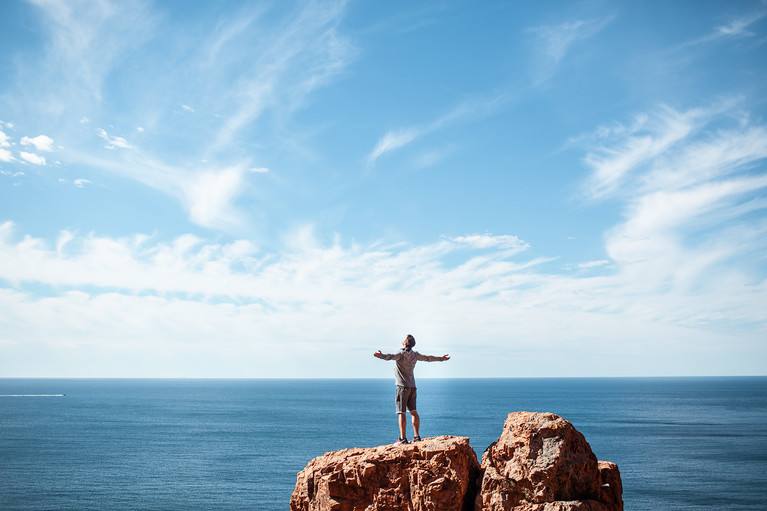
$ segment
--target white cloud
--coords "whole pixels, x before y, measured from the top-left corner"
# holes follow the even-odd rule
[[[629,125],[614,124],[606,127],[599,127],[594,133],[571,139],[569,145],[588,145],[590,150],[583,161],[592,171],[584,186],[585,195],[595,199],[600,199],[648,185],[645,180],[667,179],[673,176],[679,177],[689,168],[689,173],[700,176],[703,166],[707,166],[702,155],[709,152],[717,152],[717,161],[709,166],[717,168],[721,165],[719,158],[736,158],[735,153],[742,153],[747,159],[754,148],[745,146],[749,144],[761,145],[759,136],[763,128],[755,128],[755,133],[750,135],[740,128],[733,132],[734,138],[717,135],[712,131],[705,131],[710,124],[726,120],[738,101],[729,99],[717,103],[707,108],[691,109],[683,113],[664,106],[651,114],[638,114]],[[713,136],[720,139],[719,147],[705,138]],[[681,158],[684,162],[670,162],[674,158]],[[703,131],[707,137],[700,136]]]
[[[132,147],[123,137],[115,136],[110,136],[104,129],[98,128],[95,133],[101,138],[103,139],[108,143],[104,146],[109,149],[119,148],[128,149],[132,149]]]
[[[590,261],[582,263],[580,263],[576,266],[580,269],[586,269],[593,268],[610,264],[610,261],[606,260],[597,260],[595,261]]]
[[[587,23],[581,20],[574,20],[576,21],[565,22],[555,26],[542,26],[529,29],[540,38],[541,52],[555,63],[559,63],[566,54],[572,45],[577,41],[584,38],[583,31]]]
[[[47,74],[37,79],[40,87],[32,90],[39,95],[39,101],[48,102],[58,108],[76,108],[78,112],[89,111],[93,104],[85,102],[94,99],[98,102],[103,98],[102,89],[104,81],[116,63],[130,51],[148,40],[157,24],[157,19],[143,2],[59,2],[47,0],[32,0],[39,11],[41,25],[47,29],[50,43],[38,71]],[[56,83],[54,89],[47,89],[45,84]],[[88,119],[80,114],[82,121]]]
[[[539,52],[538,75],[535,79],[535,84],[540,84],[551,78],[562,61],[576,44],[592,37],[598,33],[612,21],[615,17],[608,17],[599,19],[567,21],[556,25],[541,26],[530,28],[529,31],[537,37],[537,48]]]
[[[464,244],[470,247],[478,249],[496,248],[507,249],[515,249],[522,250],[528,248],[528,244],[516,237],[511,235],[505,235],[497,236],[486,234],[484,235],[474,234],[472,235],[455,237],[451,240],[460,244]]]
[[[148,2],[102,2],[92,6],[86,2],[55,2],[36,0],[44,38],[49,41],[39,59],[27,59],[20,77],[39,76],[20,97],[41,98],[26,107],[43,119],[43,112],[55,111],[62,118],[80,120],[85,129],[73,130],[65,135],[50,134],[58,144],[63,136],[67,141],[63,162],[67,165],[92,165],[94,170],[115,172],[170,195],[188,209],[191,219],[209,224],[216,215],[225,225],[237,217],[231,201],[238,193],[225,185],[226,179],[215,179],[213,192],[205,192],[194,184],[205,179],[206,172],[192,167],[189,162],[208,161],[215,170],[233,165],[230,156],[252,149],[253,138],[270,138],[276,144],[295,144],[298,137],[286,136],[282,127],[256,125],[263,112],[270,111],[267,122],[285,125],[296,110],[304,106],[311,93],[335,78],[356,55],[352,44],[340,31],[339,25],[346,8],[346,1],[310,2],[272,11],[255,3],[206,20],[206,36],[190,35],[184,20],[170,37],[167,31],[156,30],[163,15]],[[126,92],[147,86],[148,94],[127,92],[119,98],[110,96],[118,92],[103,85],[110,73],[121,76]],[[156,61],[146,50],[167,44],[166,37],[182,38],[174,41],[190,51],[169,51]],[[93,153],[87,133],[95,133],[113,153],[108,157]],[[121,116],[118,127],[110,129],[111,106],[120,104],[130,112]],[[170,62],[177,72],[160,82],[149,78]],[[140,73],[122,65],[140,54],[145,66]],[[178,116],[171,113],[193,111],[214,113],[210,116]],[[153,136],[143,136],[143,149],[130,137],[145,130]],[[183,77],[196,76],[193,84]],[[252,129],[247,140],[241,134]]]
[[[15,159],[12,155],[12,154],[9,150],[2,148],[0,148],[0,161],[5,162],[11,162],[15,160]]]
[[[754,24],[766,16],[767,12],[762,8],[761,10],[736,18],[726,24],[715,27],[712,34],[705,39],[711,40],[719,38],[740,37],[752,37],[758,34],[748,29]]]
[[[0,148],[3,148],[10,147],[9,137],[4,132],[0,131]]]
[[[35,147],[38,151],[49,152],[53,151],[53,139],[45,135],[39,135],[39,136],[32,138],[24,136],[21,140],[21,145],[31,145]]]
[[[397,149],[411,142],[420,134],[418,129],[405,129],[397,132],[388,132],[378,142],[368,158],[368,163],[371,164],[375,162],[379,157],[386,153]]]
[[[689,50],[694,47],[719,44],[726,44],[728,41],[757,37],[759,31],[753,31],[748,28],[763,18],[767,15],[767,11],[763,8],[759,10],[733,19],[728,23],[716,26],[707,34],[684,42],[674,48],[670,49],[672,53],[676,53],[683,54],[685,58],[690,58]],[[763,44],[764,40],[758,40],[755,44],[759,45]]]
[[[761,254],[767,249],[767,227],[763,219],[767,204],[767,174],[764,163],[767,158],[767,128],[763,125],[754,125],[740,116],[732,118],[733,102],[727,101],[709,108],[678,112],[665,108],[644,117],[630,129],[617,128],[599,131],[599,149],[591,151],[585,161],[592,171],[586,183],[586,194],[598,198],[619,197],[625,199],[624,220],[608,231],[605,240],[606,251],[621,273],[639,289],[663,290],[663,294],[683,296],[706,289],[712,293],[708,299],[717,302],[714,290],[717,286],[730,287],[721,279],[738,274],[741,267],[747,273],[757,271]],[[722,318],[720,311],[710,310],[711,318]]]
[[[387,153],[397,150],[419,138],[452,125],[458,122],[487,117],[494,114],[511,101],[513,95],[505,92],[497,95],[462,102],[443,115],[426,124],[387,132],[378,142],[368,157],[367,165],[372,165],[380,157]],[[437,153],[433,152],[429,155],[423,156],[415,161],[417,166],[427,165],[434,162],[436,158],[442,157]]]
[[[585,162],[592,170],[591,178],[587,184],[588,194],[593,198],[600,198],[613,194],[631,177],[631,173],[640,169],[646,164],[689,135],[693,128],[693,115],[681,114],[669,109],[663,109],[660,114],[652,118],[651,123],[646,115],[630,129],[617,129],[607,130],[603,128],[598,130],[599,136],[607,138],[606,143],[592,150],[585,158]]]
[[[30,163],[37,165],[45,165],[46,161],[44,157],[36,154],[23,151],[19,153],[22,159]]]
[[[232,224],[238,222],[232,208],[232,201],[240,192],[243,176],[243,168],[239,166],[221,170],[213,170],[200,172],[192,177],[182,185],[191,220],[203,226],[210,226]]]
[[[270,169],[265,167],[253,167],[248,169],[249,172],[254,173],[267,173],[271,170]]]
[[[234,202],[243,190],[242,182],[246,167],[244,163],[230,167],[197,169],[170,165],[157,161],[140,149],[135,149],[108,157],[88,152],[69,151],[70,160],[99,170],[112,172],[132,179],[162,192],[179,201],[189,214],[190,220],[199,225],[230,230],[241,226],[241,216],[234,206]]]
[[[74,185],[79,188],[84,188],[85,186],[86,185],[91,184],[91,181],[86,179],[80,178],[73,180]]]
[[[295,375],[328,375],[311,367],[326,356],[343,365],[345,376],[371,376],[363,361],[386,339],[400,338],[403,329],[429,336],[428,345],[438,351],[457,352],[455,370],[461,375],[507,376],[508,365],[524,356],[525,364],[515,368],[519,375],[568,374],[659,374],[683,367],[674,360],[692,343],[709,353],[685,370],[712,372],[724,358],[749,360],[750,367],[763,367],[765,348],[753,340],[764,335],[767,286],[744,270],[730,269],[723,275],[693,271],[685,277],[698,285],[694,288],[677,286],[671,291],[664,282],[623,271],[631,263],[620,257],[606,275],[591,277],[584,273],[563,275],[544,271],[541,260],[518,259],[527,245],[514,236],[467,235],[419,246],[320,244],[309,229],[298,230],[279,251],[265,253],[247,239],[215,244],[187,234],[165,243],[143,235],[121,238],[82,236],[66,230],[53,243],[29,236],[16,238],[11,222],[0,225],[0,277],[16,289],[0,289],[0,303],[8,313],[0,318],[0,351],[32,339],[46,339],[46,344],[80,350],[103,350],[105,358],[118,352],[138,362],[159,357],[158,372],[178,359],[189,365],[178,375],[231,375],[235,366],[237,376],[278,375],[264,357],[278,339],[282,353],[291,353]],[[248,353],[262,353],[246,367],[222,360],[222,371],[193,361],[195,352],[211,356],[218,351],[236,360]],[[551,360],[551,353],[567,352],[575,346],[583,359],[577,369]],[[42,283],[57,292],[39,298],[23,289]],[[327,351],[340,339],[355,339],[351,350]],[[733,321],[744,326],[741,337],[733,337],[726,332]],[[691,259],[686,264],[704,269],[706,261]],[[730,257],[714,249],[721,262]],[[136,373],[122,365],[122,373]],[[88,364],[90,372],[101,365]],[[50,335],[53,324],[59,335]],[[603,265],[599,260],[585,266]]]
[[[425,168],[430,167],[436,165],[445,159],[450,151],[448,150],[431,150],[420,153],[414,160],[414,163],[417,168]]]
[[[319,4],[309,3],[282,19],[271,18],[265,23],[258,11],[250,15],[240,13],[220,23],[218,28],[205,43],[205,52],[211,56],[204,60],[205,66],[214,63],[220,69],[243,65],[241,55],[249,55],[249,60],[245,67],[250,72],[242,73],[228,95],[226,104],[217,109],[223,112],[223,122],[209,149],[217,151],[229,146],[238,139],[241,132],[269,110],[280,112],[279,117],[286,118],[294,111],[304,105],[309,94],[327,83],[345,68],[356,53],[350,42],[338,32],[337,27],[344,12],[346,1]],[[264,36],[270,39],[270,45],[263,45]]]

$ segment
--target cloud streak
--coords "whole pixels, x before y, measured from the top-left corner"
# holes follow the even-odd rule
[[[179,43],[187,37],[183,20],[169,20],[145,2],[58,2],[35,0],[39,22],[49,41],[39,58],[27,59],[16,79],[18,89],[26,92],[15,95],[17,111],[28,119],[38,117],[51,126],[52,136],[25,137],[20,143],[43,153],[53,150],[53,138],[66,149],[60,152],[63,164],[89,166],[93,172],[112,172],[154,188],[178,200],[192,221],[204,227],[234,228],[240,222],[235,200],[243,193],[243,167],[251,167],[249,154],[256,139],[267,139],[284,144],[283,126],[287,125],[292,114],[307,103],[312,92],[331,82],[356,55],[353,46],[337,29],[345,10],[345,2],[301,2],[286,11],[251,5],[207,20],[210,35],[185,46]],[[1,146],[0,159],[43,165],[46,158],[30,150],[18,155],[9,147]],[[104,126],[94,130],[102,149],[111,150],[107,155],[97,150],[89,125]],[[162,57],[149,57],[156,46],[168,46]],[[124,64],[132,59],[143,62],[140,70]],[[169,33],[181,39],[168,42]],[[132,136],[113,135],[130,132]],[[166,73],[170,65],[175,73]]]
[[[447,128],[457,123],[470,121],[485,118],[496,113],[513,99],[515,95],[507,91],[485,98],[474,99],[460,103],[445,114],[426,124],[390,131],[381,138],[368,156],[367,161],[368,166],[373,165],[379,158],[388,153],[393,152],[428,134]]]
[[[588,39],[592,37],[613,21],[614,17],[606,17],[599,19],[566,21],[557,25],[550,25],[534,27],[528,30],[537,37],[537,46],[543,59],[547,61],[547,69],[559,65],[575,44]]]
[[[568,21],[556,26],[540,26],[528,29],[535,37],[538,66],[535,76],[530,77],[527,85],[459,103],[445,114],[427,123],[388,131],[381,137],[367,157],[368,166],[373,165],[378,159],[386,154],[397,150],[428,134],[438,131],[458,123],[485,118],[493,115],[503,108],[534,90],[552,77],[573,46],[594,36],[612,21],[614,17],[606,17],[601,19]]]
[[[285,118],[305,103],[309,94],[332,79],[353,59],[356,52],[350,42],[338,33],[337,26],[344,12],[345,2],[309,3],[301,6],[277,23],[261,21],[259,13],[244,17],[239,15],[221,24],[218,31],[207,43],[206,55],[218,55],[226,50],[235,55],[247,55],[249,63],[237,74],[231,94],[232,100],[219,106],[225,112],[224,119],[209,148],[212,153],[225,148],[267,111],[276,111],[278,118]],[[241,61],[225,60],[223,65],[224,77],[227,70],[243,66]],[[269,37],[269,44],[264,44],[264,36]]]
[[[414,331],[428,331],[448,349],[464,345],[471,338],[473,353],[464,353],[466,368],[481,363],[488,350],[499,353],[483,374],[502,376],[507,359],[522,350],[534,365],[548,359],[550,351],[566,351],[577,345],[579,353],[593,353],[596,361],[607,357],[622,373],[641,374],[680,370],[673,362],[653,366],[659,355],[673,350],[666,339],[695,338],[699,346],[722,346],[690,370],[710,373],[722,357],[733,357],[767,329],[763,308],[767,285],[748,274],[749,259],[737,269],[726,265],[745,250],[763,249],[767,224],[732,224],[698,246],[684,245],[684,233],[709,213],[726,209],[726,202],[767,185],[763,176],[728,181],[724,187],[685,192],[672,199],[647,193],[633,202],[625,221],[615,227],[605,239],[610,259],[581,264],[577,273],[552,271],[552,258],[530,258],[528,244],[513,235],[473,234],[443,239],[420,246],[407,245],[319,243],[309,228],[296,231],[279,251],[266,252],[247,239],[218,244],[187,234],[165,243],[144,235],[113,239],[63,231],[56,241],[17,235],[11,222],[0,225],[0,278],[12,285],[0,291],[0,299],[12,312],[0,319],[3,345],[15,345],[31,335],[43,335],[43,326],[16,337],[37,309],[34,325],[56,324],[60,332],[48,342],[84,349],[83,342],[94,342],[137,356],[163,348],[173,355],[187,360],[193,350],[212,354],[223,347],[209,339],[228,339],[224,352],[235,357],[237,353],[268,352],[275,338],[285,350],[308,356],[341,338],[354,338],[363,350],[379,344],[381,335],[395,335],[391,325],[411,324]],[[748,331],[725,344],[717,326],[738,321]],[[108,324],[122,326],[101,341],[79,341],[99,337],[85,333]],[[48,297],[35,297],[24,289],[43,285],[55,291]],[[268,365],[256,364],[239,375],[271,374]],[[596,365],[580,368],[592,375],[606,373]],[[87,324],[73,320],[89,309]],[[621,343],[607,346],[606,340],[618,338]],[[132,346],[133,338],[146,339]]]
[[[684,324],[724,321],[729,314],[742,318],[743,311],[717,309],[715,303],[724,307],[742,291],[750,290],[759,294],[766,284],[757,278],[767,244],[767,222],[762,218],[767,205],[767,175],[764,164],[767,154],[767,128],[744,120],[732,99],[708,108],[693,109],[683,112],[664,107],[629,124],[598,129],[594,134],[596,145],[584,160],[591,173],[583,189],[588,197],[603,200],[619,198],[625,202],[624,220],[605,233],[605,249],[618,271],[640,291],[709,304],[687,319],[679,317],[673,321]],[[765,320],[752,316],[752,320],[763,324]],[[752,309],[744,302],[744,310]]]

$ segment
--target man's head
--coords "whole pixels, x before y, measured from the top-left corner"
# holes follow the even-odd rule
[[[414,337],[412,335],[408,334],[403,341],[403,347],[408,350],[415,346],[416,342]]]

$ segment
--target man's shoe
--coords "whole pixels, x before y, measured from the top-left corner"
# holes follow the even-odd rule
[[[419,436],[415,436],[412,441],[412,442],[416,442],[421,441],[421,437]]]
[[[407,439],[405,438],[398,438],[394,445],[402,445],[407,444],[409,443]]]

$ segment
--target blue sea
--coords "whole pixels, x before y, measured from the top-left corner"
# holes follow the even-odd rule
[[[332,450],[388,444],[397,438],[393,399],[393,380],[298,380],[0,379],[0,510],[287,510],[297,474],[312,458]],[[422,436],[451,435],[468,436],[478,456],[499,436],[507,413],[520,410],[553,412],[569,420],[584,434],[598,458],[617,463],[623,479],[625,510],[763,510],[767,505],[767,377],[739,378],[467,379],[422,379],[417,383]]]

